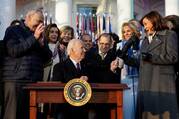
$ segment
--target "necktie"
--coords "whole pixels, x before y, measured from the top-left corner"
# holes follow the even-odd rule
[[[76,67],[79,72],[81,68],[80,67],[80,63],[78,63],[77,62]]]

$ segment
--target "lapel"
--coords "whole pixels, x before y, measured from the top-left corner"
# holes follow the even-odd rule
[[[68,70],[72,73],[77,73],[77,70],[75,66],[72,61],[68,58],[67,61],[66,65],[67,65]]]
[[[105,61],[108,60],[106,61],[110,60],[111,57],[110,50],[109,50],[104,58]]]
[[[142,53],[143,52],[147,52],[149,45],[149,43],[146,37],[145,37],[142,43],[141,48]]]
[[[83,70],[85,67],[85,65],[83,61],[80,62],[80,66],[81,68],[82,69],[78,70],[77,69],[71,60],[68,58],[67,63],[68,66],[66,67],[70,68],[68,70],[75,75],[78,75],[83,74]]]
[[[148,50],[150,51],[154,49],[162,43],[162,41],[159,35],[156,34],[153,39],[151,43],[150,42]]]
[[[99,54],[99,50],[97,46],[96,48],[94,48],[93,52],[95,56],[97,61],[101,61],[102,59],[100,55]],[[105,58],[104,57],[104,59],[105,59]]]
[[[75,66],[72,61],[68,58],[64,63],[65,63],[64,66],[64,72],[63,70],[64,74],[64,82],[67,82],[72,79],[76,78],[80,78],[81,76],[81,72],[77,71],[76,67]]]
[[[163,32],[157,32],[153,39],[151,43],[149,45],[148,39],[146,36],[142,43],[142,47],[141,48],[142,52],[149,52],[156,48],[157,47],[163,42],[162,39],[162,35],[166,34]]]

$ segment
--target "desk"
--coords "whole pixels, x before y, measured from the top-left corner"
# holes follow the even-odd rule
[[[25,89],[29,90],[30,94],[30,119],[36,119],[37,117],[37,104],[40,103],[67,103],[65,99],[64,100],[63,90],[65,85],[64,83],[50,82],[40,82],[36,83],[33,83],[26,86]],[[123,119],[123,90],[128,88],[126,84],[105,84],[94,83],[90,84],[92,88],[92,96],[89,102],[87,103],[93,103],[98,104],[102,103],[113,104],[117,105],[113,109],[112,108],[110,109],[111,115],[111,119]]]

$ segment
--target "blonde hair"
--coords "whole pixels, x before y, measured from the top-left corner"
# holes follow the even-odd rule
[[[60,29],[60,35],[62,32],[69,31],[70,31],[73,39],[74,37],[74,30],[71,26],[65,25],[66,26],[62,26]]]
[[[136,34],[138,38],[141,36],[140,31],[138,29],[133,23],[129,22],[124,22],[122,25],[122,37],[124,40],[124,27],[127,26],[131,28],[132,32]]]

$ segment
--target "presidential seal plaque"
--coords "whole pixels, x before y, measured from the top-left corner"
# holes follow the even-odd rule
[[[80,106],[84,105],[90,100],[92,93],[91,87],[88,82],[82,79],[77,78],[75,79],[70,80],[65,86],[64,89],[64,96],[67,102],[72,105],[75,106]]]

